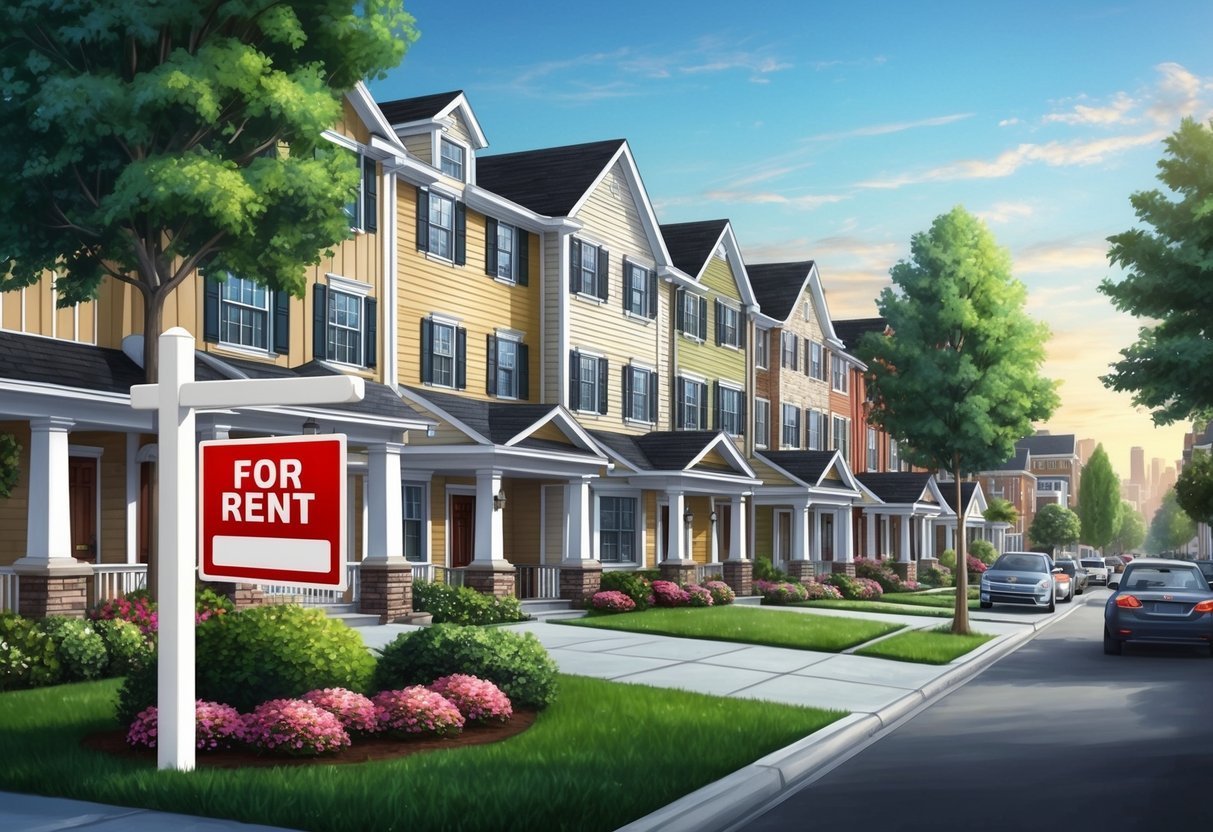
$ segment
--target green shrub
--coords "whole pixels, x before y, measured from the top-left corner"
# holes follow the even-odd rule
[[[61,679],[61,669],[54,641],[32,621],[25,619],[14,613],[2,613],[0,617],[0,690],[37,687],[55,684]]]
[[[648,609],[650,600],[652,596],[651,581],[637,572],[611,571],[602,573],[600,591],[618,591],[629,597],[635,604],[638,611]]]
[[[940,564],[947,568],[949,570],[954,572],[956,567],[956,554],[955,550],[949,548],[944,550],[940,555],[939,560]]]
[[[119,691],[115,711],[119,723],[124,727],[130,726],[138,714],[146,708],[157,703],[157,656],[154,651],[145,663],[132,667],[128,672]]]
[[[93,621],[93,626],[101,638],[105,646],[108,658],[108,676],[125,676],[134,668],[152,660],[155,650],[153,642],[143,635],[139,627],[131,622],[119,619]]]
[[[897,592],[903,590],[902,582],[888,562],[865,558],[855,558],[856,577],[861,577],[876,581],[880,586],[883,592]]]
[[[770,557],[766,556],[760,556],[755,559],[752,572],[753,580],[760,580],[775,583],[783,583],[788,582],[795,583],[798,581],[786,573],[775,568]]]
[[[514,632],[507,628],[482,628],[440,624],[399,636],[383,649],[374,675],[374,685],[377,690],[397,689],[416,684],[428,685],[438,678],[455,673],[467,674],[491,681],[504,691],[515,706],[543,708],[555,700],[557,666],[534,634]]]
[[[105,675],[108,665],[108,654],[102,637],[94,628],[92,622],[83,619],[58,616],[51,616],[42,620],[39,625],[54,643],[61,670],[61,677],[64,682],[85,681],[100,678]]]
[[[921,583],[934,587],[949,587],[953,585],[952,571],[944,566],[930,568],[919,573],[918,578]]]
[[[216,615],[225,615],[235,611],[235,604],[230,598],[217,592],[214,588],[199,582],[196,587],[195,598],[195,623],[200,623]]]
[[[522,611],[520,601],[512,596],[496,598],[467,587],[457,587],[446,584],[417,581],[413,587],[414,610],[432,613],[434,623],[451,623],[463,625],[489,625],[526,620],[526,616]]]
[[[998,553],[993,544],[985,540],[978,539],[968,543],[968,553],[975,557],[987,566],[992,565],[997,558]]]

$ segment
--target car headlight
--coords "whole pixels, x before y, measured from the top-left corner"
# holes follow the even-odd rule
[[[1052,582],[1050,578],[1045,578],[1038,582],[1037,587],[1039,589],[1048,589]]]

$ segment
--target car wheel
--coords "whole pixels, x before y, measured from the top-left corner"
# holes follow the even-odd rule
[[[1056,604],[1054,598],[1050,598],[1050,600],[1046,610],[1049,613],[1054,613],[1056,609]]]
[[[1122,642],[1111,637],[1110,633],[1105,629],[1103,640],[1103,647],[1105,655],[1121,655],[1122,651]]]
[[[1084,594],[1085,590],[1085,587],[1077,590],[1076,595],[1080,595]]]
[[[1062,603],[1070,603],[1073,599],[1073,594],[1074,593],[1070,592],[1062,599]]]
[[[979,607],[982,609],[989,609],[994,605],[990,602],[984,601],[979,601]]]

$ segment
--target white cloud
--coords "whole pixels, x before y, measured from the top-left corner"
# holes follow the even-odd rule
[[[801,141],[812,142],[830,141],[849,138],[883,135],[924,127],[942,126],[973,117],[973,113],[958,113],[947,115],[927,118],[906,122],[898,122],[866,126],[840,132],[821,134],[807,137]]]
[[[784,205],[801,209],[813,209],[823,205],[837,203],[850,198],[844,195],[831,194],[792,196],[773,191],[752,191],[719,189],[707,191],[702,195],[704,199],[720,202],[730,202],[750,204],[771,204]]]
[[[1034,215],[1034,206],[1024,202],[1000,202],[983,211],[975,211],[975,215],[988,224],[1004,224],[1016,219],[1025,219]]]
[[[1154,67],[1162,76],[1153,101],[1147,109],[1147,113],[1157,124],[1168,126],[1187,116],[1193,116],[1203,119],[1208,114],[1209,106],[1201,97],[1202,92],[1213,88],[1213,83],[1208,79],[1198,77],[1179,64],[1167,61]]]
[[[1093,125],[1097,126],[1130,125],[1138,123],[1139,119],[1129,115],[1140,103],[1120,91],[1109,104],[1102,106],[1092,106],[1084,104],[1076,104],[1070,112],[1049,114],[1042,119],[1046,123],[1060,123],[1070,125]]]
[[[998,126],[1003,127],[1012,126],[1021,123],[1019,118],[1015,117],[1004,119],[998,122]]]

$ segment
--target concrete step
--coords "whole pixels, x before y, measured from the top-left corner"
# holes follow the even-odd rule
[[[329,618],[343,621],[348,626],[352,627],[375,626],[379,624],[379,615],[359,613],[356,604],[335,604],[320,607]]]
[[[570,601],[555,599],[522,600],[521,607],[523,612],[533,619],[541,619],[557,617],[576,617],[583,614],[582,610],[573,609]]]

